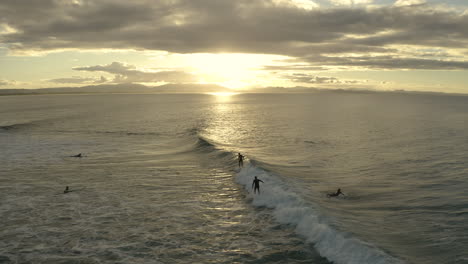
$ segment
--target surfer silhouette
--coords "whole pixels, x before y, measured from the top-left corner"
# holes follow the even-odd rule
[[[336,197],[340,195],[340,194],[343,195],[345,194],[343,193],[342,193],[340,188],[338,188],[338,190],[334,193],[330,193],[326,195],[329,197]]]
[[[245,157],[246,156],[244,156],[240,153],[238,153],[238,156],[239,168],[243,167],[243,161]]]
[[[67,192],[71,192],[71,190],[69,190],[69,186],[66,186],[65,191],[64,189],[64,194],[69,193]]]
[[[257,176],[255,176],[255,177],[252,184],[252,188],[254,188],[254,194],[258,191],[259,194],[260,192],[260,184],[259,184],[260,182],[264,183],[263,181],[257,178]]]
[[[82,157],[82,153],[77,154],[70,157],[77,157],[81,158]]]

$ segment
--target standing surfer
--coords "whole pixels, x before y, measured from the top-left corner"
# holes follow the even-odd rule
[[[238,153],[238,160],[239,168],[242,168],[243,166],[243,161],[245,157],[246,156],[244,156],[240,153]]]
[[[254,188],[254,194],[258,191],[259,194],[260,192],[260,187],[259,183],[261,182],[264,183],[263,181],[258,179],[256,175],[255,177],[252,184],[252,188]]]

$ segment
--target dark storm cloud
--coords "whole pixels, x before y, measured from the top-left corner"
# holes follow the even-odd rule
[[[194,75],[183,71],[165,71],[149,72],[137,70],[135,66],[121,63],[119,62],[114,62],[108,65],[101,65],[82,67],[76,67],[72,69],[79,71],[101,72],[105,72],[116,75],[115,76],[114,82],[168,82],[179,83],[194,82],[197,80]]]
[[[88,49],[102,48],[160,50],[182,53],[211,52],[240,52],[288,55],[299,59],[319,55],[347,53],[393,53],[397,51],[393,45],[411,45],[426,47],[457,48],[465,53],[468,42],[468,16],[451,11],[424,5],[401,7],[390,6],[364,9],[352,8],[317,9],[307,10],[284,5],[279,5],[267,0],[164,0],[160,1],[140,0],[131,1],[123,0],[84,0],[80,1],[54,0],[2,0],[0,4],[0,22],[14,28],[17,32],[0,35],[0,41],[8,45],[13,51],[32,50],[50,50],[67,48]],[[399,68],[391,64],[406,62],[405,68],[414,65],[436,67],[440,65],[442,69],[457,67],[465,68],[464,62],[416,61],[412,59],[390,59],[385,61],[368,55],[367,60],[347,62],[356,66],[369,67],[383,66],[389,64],[391,68]],[[325,61],[338,62],[338,60],[329,59]]]

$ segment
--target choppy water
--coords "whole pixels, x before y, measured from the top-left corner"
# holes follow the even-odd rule
[[[0,97],[0,256],[1,263],[468,263],[468,183],[467,179],[468,137],[468,97],[456,96],[371,93],[324,93],[288,95],[238,95],[227,97],[207,95],[84,95]],[[254,175],[263,180],[260,196],[252,194],[251,186]],[[242,152],[248,159],[243,170],[237,171],[236,152]],[[347,196],[336,199],[325,196],[340,187]],[[69,186],[74,192],[63,194],[64,187]],[[69,157],[82,152],[83,158]]]

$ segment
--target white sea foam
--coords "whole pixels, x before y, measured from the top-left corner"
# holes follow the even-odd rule
[[[258,206],[264,206],[273,209],[273,213],[275,218],[279,223],[292,225],[296,227],[296,232],[310,242],[322,256],[335,263],[352,264],[362,264],[366,263],[377,264],[402,263],[404,262],[387,254],[374,246],[348,234],[334,229],[327,221],[320,216],[319,212],[310,205],[306,204],[281,178],[251,164],[247,164],[236,176],[236,181],[244,186],[252,200],[253,205]],[[254,175],[265,182],[261,186],[261,195],[254,195],[251,187]]]

